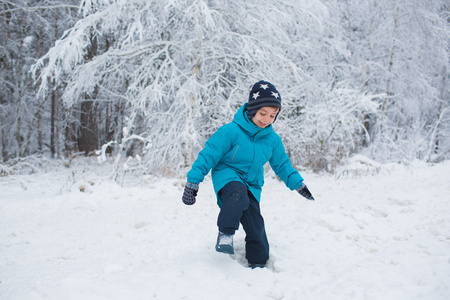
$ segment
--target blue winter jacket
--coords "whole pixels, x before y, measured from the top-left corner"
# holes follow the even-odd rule
[[[297,170],[293,168],[279,135],[273,130],[272,125],[265,128],[260,128],[247,118],[246,103],[236,113],[232,122],[221,126],[207,141],[204,148],[199,154],[191,169],[187,174],[187,181],[199,184],[211,170],[212,179],[219,206],[223,203],[218,193],[226,184],[232,181],[238,181],[244,183],[256,199],[260,201],[262,187],[264,183],[264,166],[268,161],[274,171],[292,191],[302,186],[303,179]]]

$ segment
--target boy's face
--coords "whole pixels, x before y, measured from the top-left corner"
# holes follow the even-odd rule
[[[255,125],[261,128],[264,128],[268,126],[273,123],[279,111],[279,108],[273,107],[262,107],[262,108],[258,110],[254,117],[251,120]]]

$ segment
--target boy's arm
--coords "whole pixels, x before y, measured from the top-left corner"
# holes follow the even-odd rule
[[[303,179],[298,171],[293,167],[289,158],[282,143],[281,138],[277,137],[279,138],[275,141],[275,145],[273,149],[272,156],[269,162],[272,168],[276,174],[286,185],[289,189],[294,190],[299,189],[303,184]]]
[[[272,157],[269,162],[272,168],[277,175],[285,182],[286,186],[292,190],[296,190],[302,196],[309,200],[315,200],[311,193],[307,187],[303,182],[303,179],[297,170],[293,168],[289,158],[282,143],[281,139],[279,137],[273,150]]]
[[[187,174],[187,180],[192,183],[197,184],[201,183],[204,179],[211,169],[215,167],[222,157],[231,147],[231,140],[232,140],[229,136],[229,131],[226,125],[219,128],[208,140],[205,144],[204,149],[200,151],[196,160],[193,164],[191,170]]]

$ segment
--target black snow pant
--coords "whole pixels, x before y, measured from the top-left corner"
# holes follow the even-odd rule
[[[219,229],[222,233],[233,235],[239,227],[239,223],[241,223],[246,234],[245,242],[246,254],[246,258],[250,264],[265,264],[269,258],[269,244],[266,235],[264,221],[260,211],[260,207],[259,203],[243,183],[234,181],[225,185],[219,192],[223,200],[217,222]]]

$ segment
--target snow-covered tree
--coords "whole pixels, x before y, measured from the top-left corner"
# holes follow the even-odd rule
[[[450,156],[448,141],[450,137],[449,126],[448,68],[449,60],[449,40],[448,5],[443,1],[397,0],[373,1],[349,0],[342,4],[343,27],[347,28],[349,49],[353,52],[350,62],[354,67],[354,80],[362,91],[367,91],[382,95],[375,100],[378,106],[377,114],[367,116],[368,127],[374,141],[369,148],[371,155],[380,160],[397,160],[418,158],[439,159]]]
[[[54,156],[79,151],[90,153],[100,147],[105,152],[114,151],[117,158],[139,154],[148,170],[176,174],[191,163],[207,138],[221,125],[230,121],[237,108],[246,102],[251,84],[262,79],[274,82],[284,99],[282,113],[274,125],[282,137],[293,162],[318,170],[331,170],[341,160],[355,152],[363,151],[379,160],[396,160],[418,158],[436,161],[450,157],[450,108],[448,88],[448,69],[449,7],[445,1],[393,0],[372,1],[352,0],[219,1],[211,0],[174,0],[170,1],[110,0],[20,0],[0,2],[0,108],[1,160],[38,153],[50,153]],[[40,94],[37,98],[34,82],[38,84]],[[33,64],[34,80],[29,71]]]
[[[80,6],[84,17],[74,25],[36,65],[42,80],[40,89],[43,95],[47,92],[49,79],[67,83],[62,99],[69,108],[90,95],[94,95],[99,115],[106,115],[106,108],[113,104],[121,107],[116,125],[121,124],[128,136],[122,136],[122,130],[115,130],[115,135],[110,135],[118,144],[123,137],[130,141],[127,148],[129,152],[137,147],[146,153],[145,160],[151,169],[171,173],[190,164],[205,141],[220,125],[230,121],[237,108],[248,100],[248,91],[254,82],[263,79],[273,82],[281,92],[283,100],[283,115],[277,124],[295,162],[305,159],[317,166],[315,161],[332,160],[353,152],[365,134],[359,112],[372,109],[361,97],[347,86],[344,63],[349,54],[327,6],[320,1],[239,1],[187,0],[161,1],[123,0],[119,1],[82,1]],[[94,36],[98,42],[98,53],[91,59],[85,58]],[[344,103],[345,121],[334,108]],[[308,155],[302,154],[305,145],[312,149]],[[140,136],[138,140],[128,139],[131,135]],[[337,148],[343,148],[342,153],[336,154]],[[321,163],[322,168],[328,165]]]
[[[37,99],[35,86],[30,71],[31,67],[39,57],[45,54],[66,27],[71,25],[71,12],[76,9],[72,1],[49,1],[18,0],[16,1],[0,1],[0,117],[1,153],[0,162],[13,158],[51,151],[55,152],[55,138],[57,132],[55,124],[58,120],[57,113],[56,88],[49,93],[50,97]],[[49,101],[52,94],[55,101]]]

